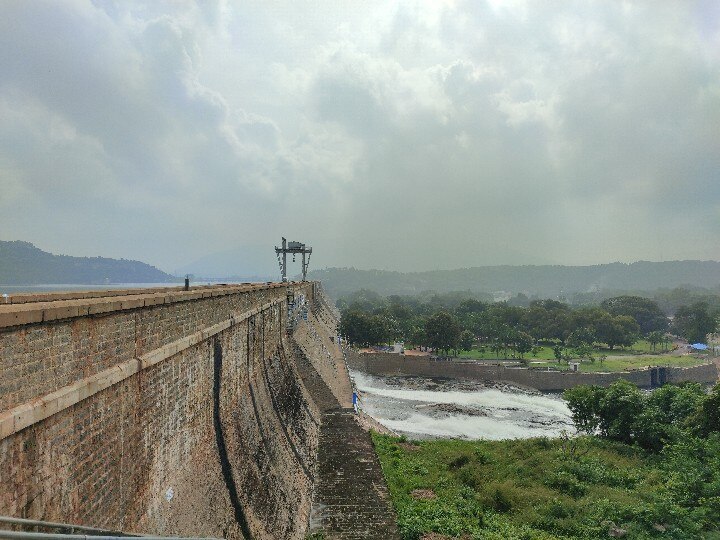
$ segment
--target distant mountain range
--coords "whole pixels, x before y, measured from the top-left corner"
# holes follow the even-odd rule
[[[415,294],[427,291],[446,292],[458,291],[523,293],[529,296],[548,298],[605,290],[632,291],[651,291],[664,288],[686,287],[720,288],[720,261],[683,261],[653,262],[641,261],[632,264],[616,263],[587,266],[493,266],[408,273],[376,270],[359,270],[352,268],[331,268],[309,272],[308,278],[322,281],[325,289],[331,296],[337,298],[360,289],[369,289],[384,295],[398,294],[403,295]]]
[[[250,281],[260,281],[277,280],[279,276],[278,263],[272,246],[262,245],[244,245],[228,250],[207,255],[190,263],[174,269],[177,275],[183,276],[189,273],[199,279],[216,279]]]
[[[173,276],[143,262],[129,260],[98,257],[77,257],[52,254],[41,250],[29,242],[17,241],[0,241],[0,284],[7,285],[75,284],[152,283],[161,283],[177,281]]]
[[[383,295],[400,294],[416,294],[428,291],[443,292],[464,291],[517,294],[547,298],[602,291],[653,291],[659,289],[680,287],[720,289],[720,261],[686,261],[652,262],[642,261],[630,264],[616,263],[587,266],[493,266],[407,273],[377,270],[360,270],[353,268],[333,268],[310,271],[308,279],[322,281],[326,291],[335,298],[363,289],[373,290]],[[99,257],[78,257],[50,254],[24,241],[0,241],[0,285],[150,283],[167,283],[179,281],[175,277],[143,262]],[[219,273],[225,258],[234,263],[238,258],[247,264],[247,274],[252,266],[270,274],[274,262],[272,252],[246,249],[199,261],[183,269],[183,274],[191,272],[211,277]]]

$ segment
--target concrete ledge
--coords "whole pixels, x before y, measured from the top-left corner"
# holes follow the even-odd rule
[[[90,295],[72,299],[73,293],[55,293],[44,295],[21,295],[25,302],[16,302],[15,297],[10,297],[11,304],[0,304],[0,329],[36,323],[47,322],[90,315],[96,315],[157,305],[196,300],[204,298],[223,296],[299,285],[304,282],[270,283],[200,287],[185,291],[181,288],[143,289],[133,289],[117,291],[94,291],[76,294]],[[29,300],[30,296],[35,299]]]
[[[228,319],[156,349],[137,358],[132,359],[75,382],[43,396],[17,406],[0,414],[0,440],[5,438],[72,406],[123,380],[143,370],[153,366],[191,347],[276,305],[285,303],[283,298],[266,303],[257,308],[238,314],[232,314]],[[121,302],[107,302],[114,305]]]
[[[98,298],[133,295],[141,295],[151,293],[174,291],[184,291],[184,286],[157,286],[159,287],[124,289],[112,289],[81,291],[69,291],[34,293],[22,293],[9,295],[5,301],[6,304],[20,304],[69,300]],[[229,285],[225,284],[193,286],[190,290],[197,291],[195,290],[216,289],[222,287],[230,287],[264,285],[264,283],[255,283],[248,282],[244,283],[234,284]]]

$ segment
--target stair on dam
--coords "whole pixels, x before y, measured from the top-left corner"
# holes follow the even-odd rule
[[[314,496],[312,521],[318,522],[327,539],[335,538],[347,540],[364,539],[399,539],[395,516],[380,465],[369,435],[356,421],[353,409],[340,409],[324,413],[321,425],[317,472],[318,482]]]
[[[354,410],[340,407],[338,400],[308,359],[301,348],[295,344],[294,348],[299,372],[305,386],[322,412],[319,441],[317,469],[310,526],[310,533],[322,532],[326,539],[358,540],[363,539],[399,539],[395,516],[380,465],[369,434],[356,421]]]

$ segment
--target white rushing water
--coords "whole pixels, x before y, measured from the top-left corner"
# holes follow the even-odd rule
[[[502,385],[491,386],[463,381],[437,380],[414,377],[377,377],[353,370],[351,374],[360,393],[361,405],[365,412],[393,431],[417,438],[426,438],[511,439],[547,436],[552,437],[558,436],[563,430],[574,432],[569,410],[560,396],[531,393]]]

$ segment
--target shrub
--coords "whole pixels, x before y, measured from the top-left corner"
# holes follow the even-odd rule
[[[559,492],[576,499],[586,494],[587,490],[587,486],[581,482],[573,475],[565,471],[559,471],[548,478],[545,484]]]

